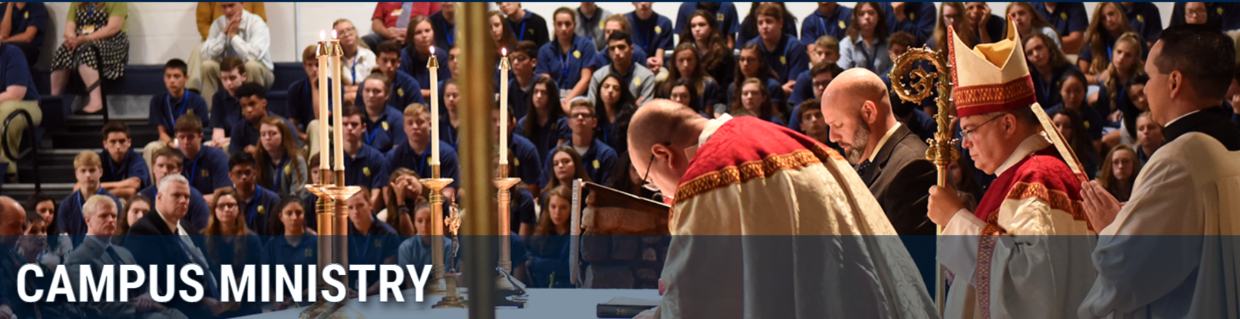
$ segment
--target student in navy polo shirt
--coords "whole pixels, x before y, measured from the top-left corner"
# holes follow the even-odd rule
[[[294,274],[293,268],[317,264],[317,236],[313,233],[307,232],[306,222],[307,210],[297,197],[284,197],[277,206],[276,214],[270,224],[270,232],[272,236],[264,238],[267,242],[264,249],[266,261],[276,267],[284,267],[289,274]],[[285,295],[285,302],[277,302],[274,306],[275,311],[288,308],[292,303],[292,295]],[[313,214],[312,208],[309,214]]]
[[[16,46],[5,44],[0,44],[0,118],[6,118],[14,112],[19,109],[29,112],[34,123],[29,124],[24,120],[12,121],[6,135],[2,137],[8,140],[10,151],[14,154],[18,153],[17,148],[27,125],[40,125],[42,118],[42,111],[38,104],[39,97],[28,65]],[[8,158],[7,152],[0,151],[0,163],[9,163],[7,174],[14,174],[18,171],[14,160]]]
[[[793,36],[782,33],[782,10],[779,5],[769,3],[760,6],[756,12],[759,33],[759,37],[749,42],[758,44],[763,49],[764,57],[771,68],[782,81],[782,88],[786,96],[790,94],[796,82],[796,76],[808,68],[809,60],[805,45],[802,44]]]
[[[386,152],[395,146],[404,143],[406,139],[403,127],[402,113],[393,106],[386,104],[388,92],[390,86],[384,76],[380,74],[374,74],[364,79],[362,84],[366,102],[366,106],[358,109],[363,112],[362,117],[367,129],[364,136],[365,143],[375,148],[381,152]]]
[[[87,226],[81,208],[88,198],[96,194],[108,196],[116,201],[117,207],[121,207],[119,200],[100,185],[101,170],[101,160],[98,154],[90,151],[83,151],[74,158],[74,167],[76,182],[75,191],[63,200],[60,204],[56,215],[57,227],[61,232],[70,234],[75,248],[80,244],[87,230]]]
[[[5,43],[11,44],[19,48],[25,57],[28,65],[34,65],[39,58],[44,39],[44,27],[47,26],[48,13],[43,3],[37,2],[9,2],[4,6],[0,6],[0,21],[10,21],[5,25],[0,26],[0,31],[8,29],[7,33],[0,33],[0,38],[3,38]]]
[[[689,27],[689,23],[694,12],[698,10],[705,10],[715,15],[715,19],[717,23],[715,27],[727,40],[728,47],[730,48],[735,46],[736,35],[740,27],[738,13],[735,6],[732,2],[684,2],[680,7],[677,16],[674,32],[683,35]]]
[[[594,106],[588,101],[581,98],[570,103],[569,124],[572,131],[571,141],[560,145],[574,148],[581,155],[581,159],[591,180],[601,183],[609,180],[609,175],[618,159],[616,151],[609,146],[594,138],[595,129],[598,125]],[[551,160],[544,164],[545,170],[551,170],[552,166]],[[551,158],[553,154],[548,153],[545,158]]]
[[[549,33],[547,29],[547,23],[543,17],[537,14],[523,8],[520,2],[499,2],[500,11],[507,17],[507,22],[516,37],[518,41],[533,41],[537,46],[541,46],[549,42]]]
[[[396,106],[407,105],[413,103],[424,103],[425,98],[422,93],[420,82],[412,76],[404,72],[402,66],[402,48],[397,42],[391,40],[380,43],[375,52],[377,57],[378,65],[375,69],[382,73],[390,84],[386,105]],[[361,108],[366,108],[364,92],[359,90],[354,100],[354,106]],[[448,60],[440,60],[441,68],[446,61],[450,67],[453,56],[449,55]],[[441,82],[448,79],[441,77]],[[454,77],[456,73],[451,73]]]
[[[264,119],[268,117],[274,117],[283,121],[290,127],[295,126],[292,122],[267,110],[266,90],[261,84],[254,82],[246,82],[236,89],[236,95],[240,100],[245,121],[235,123],[232,130],[232,136],[229,146],[229,153],[247,152],[254,155],[257,151],[260,134],[259,129]],[[292,135],[294,140],[299,146],[302,142],[298,136]]]
[[[606,38],[604,34],[603,20],[613,15],[611,12],[598,6],[593,2],[581,2],[581,4],[575,11],[575,23],[577,26],[576,34],[585,37],[592,39],[595,46],[595,50],[599,50],[606,47]]]
[[[245,218],[246,224],[250,229],[260,235],[266,236],[275,234],[269,233],[268,218],[268,213],[272,213],[280,199],[279,195],[256,184],[256,178],[257,171],[255,158],[247,152],[239,152],[232,155],[229,161],[229,172],[228,176],[234,186],[232,191],[236,196],[241,212],[241,216]]]
[[[1095,9],[1092,22],[1087,30],[1084,47],[1080,50],[1077,61],[1077,68],[1086,73],[1090,85],[1100,85],[1108,79],[1101,74],[1113,65],[1113,60],[1119,60],[1120,56],[1118,52],[1120,45],[1116,43],[1128,33],[1133,32],[1133,30],[1123,15],[1122,6],[1112,2],[1099,2]],[[1137,39],[1137,48],[1129,48],[1130,53],[1134,49],[1139,49],[1141,61],[1147,57],[1149,49],[1146,45],[1146,39],[1140,39],[1140,35],[1133,33]]]
[[[604,42],[603,47],[597,52],[595,64],[601,67],[613,64],[610,51],[609,40],[612,33],[616,31],[623,31],[628,38],[631,33],[631,25],[628,19],[623,15],[617,14],[606,18],[604,21]],[[648,57],[645,50],[634,44],[630,37],[629,42],[632,48],[632,52],[630,56],[631,61],[647,61]]]
[[[310,45],[303,50],[303,69],[308,77],[294,82],[287,89],[287,103],[283,110],[277,110],[277,113],[290,120],[294,125],[299,134],[306,134],[309,124],[317,119],[320,86],[319,82],[317,56],[317,45]],[[317,138],[312,135],[307,138]],[[331,98],[329,90],[329,104]]]
[[[1006,30],[1007,23],[1006,19],[998,15],[993,14],[991,9],[987,3],[983,2],[967,2],[965,5],[968,19],[974,23],[978,36],[978,44],[997,42],[1005,38],[1004,30]]]
[[[99,153],[102,160],[103,173],[100,180],[103,188],[120,198],[130,198],[147,183],[149,177],[147,165],[139,154],[131,149],[132,141],[130,137],[128,126],[119,121],[109,121],[102,129],[104,151]]]
[[[360,186],[377,190],[371,203],[379,203],[380,190],[387,186],[387,179],[390,174],[390,163],[381,152],[364,143],[363,138],[366,128],[362,118],[360,110],[350,105],[345,105],[341,114],[343,123],[344,161],[346,174],[344,183],[349,186]]]
[[[440,80],[450,78],[449,70],[441,66],[448,59],[446,50],[434,46],[434,33],[431,22],[424,17],[411,18],[408,30],[408,43],[400,54],[400,69],[417,80],[423,96],[430,95],[430,71],[427,67],[430,55],[434,55],[441,64],[437,74]]]
[[[529,139],[535,146],[539,154],[546,154],[552,149],[568,140],[571,136],[571,131],[568,126],[566,115],[562,107],[553,101],[558,101],[558,91],[554,83],[548,78],[539,78],[534,82],[532,91],[527,101],[531,106],[529,112],[517,122],[518,134]]]
[[[665,51],[673,49],[673,38],[674,30],[671,21],[667,18],[653,11],[651,2],[633,2],[635,10],[625,15],[632,27],[630,34],[633,38],[633,43],[643,48],[648,58],[643,61],[636,61],[644,65],[656,74],[667,72],[662,69]]]
[[[167,145],[171,145],[173,141],[173,130],[177,118],[184,114],[191,113],[200,116],[209,116],[205,99],[197,93],[186,89],[185,84],[187,80],[187,65],[183,60],[173,58],[164,65],[163,79],[167,92],[153,96],[150,102],[148,124],[156,126],[159,134],[159,139],[146,145],[143,152],[143,156],[149,166],[152,162],[152,156],[155,151]]]
[[[246,120],[241,109],[241,103],[235,92],[246,79],[247,73],[242,60],[235,57],[229,57],[220,62],[220,79],[225,90],[217,91],[212,98],[210,121],[206,121],[212,128],[212,135],[209,145],[223,149],[230,141],[228,137],[232,136],[232,128]]]
[[[141,195],[153,200],[158,193],[158,183],[168,176],[181,174],[184,156],[178,149],[170,147],[162,147],[154,153],[153,163],[151,171],[153,179],[151,185],[138,192]],[[191,186],[190,190],[191,194],[187,213],[185,217],[194,228],[199,231],[203,230],[207,225],[210,214],[207,201],[204,198],[203,194]],[[137,222],[136,218],[130,222]]]
[[[576,28],[573,9],[566,7],[559,7],[552,16],[555,24],[555,39],[541,47],[538,51],[536,68],[535,72],[543,76],[552,78],[561,89],[560,95],[563,100],[562,104],[575,97],[585,95],[588,90],[589,80],[598,66],[594,57],[596,53],[589,38],[576,36],[574,32]]]
[[[1084,4],[1080,2],[1033,2],[1032,4],[1036,12],[1052,25],[1061,38],[1062,48],[1064,52],[1069,53],[1079,52],[1085,45],[1085,31],[1089,25],[1089,21]]]
[[[763,3],[757,2],[751,4],[749,12],[740,25],[740,29],[737,35],[736,47],[739,47],[751,41],[759,36],[757,21],[757,16],[756,12]],[[796,17],[788,12],[783,2],[776,2],[779,6],[782,12],[784,24],[782,28],[782,32],[793,37],[797,37]]]
[[[542,75],[535,73],[538,63],[537,56],[538,48],[536,44],[530,41],[522,41],[517,44],[516,49],[511,52],[509,57],[512,65],[511,71],[514,75],[508,82],[509,89],[508,102],[516,112],[515,116],[520,117],[524,117],[530,110],[529,99],[534,81],[543,77]]]
[[[785,103],[787,94],[782,90],[782,84],[777,78],[774,72],[762,56],[763,52],[759,44],[750,42],[742,47],[739,55],[735,79],[728,87],[728,105],[733,104],[740,89],[740,84],[751,78],[757,79],[765,85],[768,97],[772,104]],[[728,108],[717,108],[714,111],[717,116],[721,114],[728,113]]]
[[[372,197],[368,188],[363,187],[362,190],[346,201],[349,223],[348,235],[349,245],[348,257],[349,263],[354,265],[363,264],[378,265],[382,264],[391,265],[396,264],[401,240],[398,234],[393,227],[375,218],[372,208],[375,207],[366,199]],[[373,295],[379,291],[378,273],[373,272],[368,274],[367,281],[363,287],[369,287],[363,291],[358,291],[359,294]],[[350,276],[350,287],[358,287],[357,280],[358,276]]]
[[[430,161],[431,151],[431,122],[430,112],[425,105],[415,103],[406,107],[403,113],[404,131],[407,142],[396,145],[380,160],[394,168],[406,168],[412,170],[424,178],[430,178],[433,172]],[[459,163],[455,149],[441,138],[439,142],[440,154],[440,176],[444,178],[454,178],[453,183],[443,189],[443,193],[446,198],[454,198],[461,179],[459,175]],[[385,170],[382,176],[384,180],[380,187],[375,185],[374,189],[387,186],[386,179],[389,175],[390,170]]]
[[[455,78],[444,81],[440,87],[443,93],[442,102],[446,112],[438,119],[439,123],[439,131],[440,139],[455,148],[458,147],[460,119],[459,115],[458,106],[461,99],[460,87],[458,86]]]
[[[657,97],[666,98],[671,96],[673,87],[678,81],[683,80],[692,86],[695,96],[699,96],[690,107],[707,117],[711,117],[711,113],[716,106],[726,104],[726,91],[716,80],[707,74],[701,60],[704,55],[700,54],[701,50],[691,42],[683,42],[677,46],[672,55],[672,61],[668,76],[659,87]]]
[[[809,71],[812,76],[810,82],[805,84],[811,87],[812,92],[809,97],[805,97],[795,104],[798,106],[792,110],[789,124],[789,128],[795,131],[806,133],[801,126],[801,116],[794,116],[801,113],[799,110],[802,104],[800,102],[812,100],[818,100],[823,94],[826,88],[837,74],[844,72],[839,66],[832,62],[823,61],[817,64]]]
[[[518,126],[510,105],[508,115],[508,132],[504,132],[509,135],[509,143],[508,147],[510,152],[514,158],[510,163],[510,177],[519,177],[525,185],[534,192],[538,191],[543,172],[542,167],[543,160],[532,142],[519,134],[514,134]],[[498,104],[491,109],[491,115],[493,126],[493,132],[498,140],[500,125],[499,118],[500,114]]]
[[[851,20],[853,9],[846,6],[841,6],[834,2],[818,2],[818,9],[804,18],[802,23],[800,37],[802,44],[804,44],[812,55],[815,42],[823,36],[829,35],[836,39],[842,39],[847,36],[846,32],[848,24]]]
[[[930,2],[882,2],[881,4],[886,14],[891,33],[900,32],[906,32],[915,36],[917,46],[924,44],[932,35],[938,18],[934,4]]]
[[[1152,47],[1158,39],[1163,28],[1160,11],[1154,3],[1146,2],[1120,2],[1132,28],[1147,41],[1147,45]]]
[[[397,265],[402,266],[407,266],[411,265],[420,268],[424,265],[432,264],[432,257],[433,251],[430,247],[433,239],[430,229],[431,209],[430,205],[428,201],[420,201],[409,214],[413,216],[413,223],[416,230],[417,234],[406,239],[401,243],[398,249],[398,260]],[[445,261],[450,258],[452,241],[451,238],[444,236],[441,248],[444,252],[444,257]],[[401,207],[400,210],[408,210],[408,207]],[[408,284],[412,288],[412,282]]]
[[[184,168],[182,174],[189,180],[191,188],[197,189],[209,202],[212,195],[218,190],[230,189],[232,184],[228,177],[228,155],[221,149],[214,147],[204,147],[202,140],[202,124],[194,114],[187,114],[179,118],[175,127],[176,131],[177,146],[185,157],[182,167]]]
[[[432,24],[435,36],[435,46],[442,48],[449,48],[454,46],[456,40],[455,11],[456,7],[454,2],[446,2],[441,3],[440,10],[430,15],[428,18]]]
[[[813,66],[823,63],[835,64],[839,58],[839,43],[836,38],[829,36],[823,36],[816,40],[814,45],[809,48],[809,56],[811,63],[811,67],[801,73],[797,76],[797,83],[788,99],[790,105],[797,105],[806,100],[820,98],[821,92],[815,93],[813,89],[813,79],[812,72]],[[794,118],[793,123],[797,122]]]
[[[213,211],[207,228],[201,231],[205,244],[200,250],[210,265],[210,274],[222,274],[221,269],[223,265],[228,265],[238,267],[249,264],[254,265],[265,264],[262,240],[252,229],[246,218],[245,206],[241,201],[241,196],[228,190],[217,193],[211,206]],[[238,307],[231,310],[227,310],[220,314],[219,318],[230,318],[253,314],[262,313],[261,304],[257,302],[243,302],[239,300],[233,300]]]

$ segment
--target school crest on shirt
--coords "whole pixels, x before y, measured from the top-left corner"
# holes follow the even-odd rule
[[[1066,13],[1067,12],[1061,12],[1060,17],[1062,19],[1067,19],[1068,17]],[[1221,10],[1220,8],[1220,12],[1221,14]]]
[[[1136,18],[1139,23],[1145,23],[1143,15],[1138,14],[1137,16],[1136,14]]]
[[[403,88],[398,88],[397,92],[399,96],[403,97],[404,93]]]
[[[283,170],[285,174],[290,174],[291,172],[291,166],[287,165],[285,166],[284,166]]]
[[[579,50],[574,50],[573,53],[574,58],[578,58],[578,60],[581,56],[581,54]]]
[[[846,24],[843,20],[839,20],[837,24],[839,28],[844,29],[846,28]]]
[[[781,64],[782,64],[786,65],[787,63],[786,56],[780,56],[780,60]]]
[[[532,35],[534,34],[534,30],[532,29],[527,29],[527,33],[528,33]]]
[[[381,121],[381,126],[385,131],[389,130],[389,126],[388,122],[384,121],[382,123]]]
[[[915,17],[915,13],[909,13],[908,16],[910,20],[914,20],[916,19]]]
[[[313,257],[313,251],[310,249],[305,249],[304,254],[305,257]]]
[[[634,84],[637,85],[641,85],[642,81],[642,79],[638,77],[635,77],[633,81]]]
[[[383,242],[379,239],[375,239],[374,242],[374,247],[381,247],[382,243]]]
[[[600,164],[598,160],[593,160],[592,165],[595,168],[593,169],[598,169],[600,168]]]
[[[661,27],[657,26],[655,26],[654,30],[655,34],[660,34],[662,30],[661,31]]]
[[[257,212],[260,214],[265,214],[265,207],[263,205],[259,205],[257,208]]]
[[[403,8],[397,8],[390,13],[391,16],[401,16],[399,15],[403,12]]]
[[[369,177],[371,174],[371,172],[369,168],[367,167],[363,167],[363,174],[367,177]]]
[[[514,159],[514,166],[520,166],[520,164],[519,159]]]
[[[25,12],[23,16],[23,17],[28,19],[29,17],[29,12]]]
[[[720,21],[724,20],[725,17],[723,13],[717,13],[717,20]]]
[[[201,174],[204,177],[209,177],[208,170],[204,169]]]
[[[600,21],[599,24],[599,29],[605,29],[605,23],[604,21]]]

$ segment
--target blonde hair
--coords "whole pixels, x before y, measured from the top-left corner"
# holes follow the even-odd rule
[[[429,117],[429,110],[427,106],[423,104],[419,103],[412,103],[405,108],[403,112],[403,116],[407,117],[414,116],[419,116],[425,114]]]
[[[84,167],[100,167],[102,166],[100,157],[97,153],[89,151],[81,151],[75,158],[73,162],[74,168],[75,170]]]

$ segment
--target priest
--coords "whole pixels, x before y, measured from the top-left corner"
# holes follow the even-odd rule
[[[808,137],[754,117],[705,119],[689,108],[667,100],[654,100],[642,106],[633,116],[628,131],[629,152],[634,168],[666,196],[673,207],[668,225],[672,236],[661,280],[667,287],[660,306],[638,317],[675,318],[938,318],[917,268],[881,208],[849,163],[841,155]]]
[[[931,187],[928,208],[930,220],[943,227],[937,259],[948,271],[951,288],[945,302],[944,318],[1075,318],[1075,309],[1083,299],[1095,274],[1088,258],[1094,243],[1091,230],[1081,211],[1080,185],[1084,175],[1071,152],[1035,101],[1033,83],[1027,68],[1020,39],[1012,25],[1006,38],[996,43],[977,45],[972,51],[951,32],[949,57],[956,86],[952,95],[959,118],[962,146],[968,149],[977,170],[997,176],[973,212],[966,210],[956,192],[949,187]]]
[[[1240,233],[1240,203],[1236,200],[1240,191],[1240,147],[1240,132],[1217,106],[1223,102],[1235,66],[1220,61],[1231,61],[1236,52],[1230,39],[1215,28],[1191,25],[1182,25],[1166,29],[1160,39],[1151,49],[1145,68],[1150,77],[1145,89],[1153,118],[1163,125],[1167,143],[1154,153],[1139,174],[1130,200],[1122,206],[1094,181],[1086,185],[1084,193],[1086,211],[1095,225],[1102,227],[1092,261],[1099,274],[1085,301],[1079,308],[1079,318],[1235,318],[1240,316],[1240,295],[1237,291],[1240,251],[1235,239]]]

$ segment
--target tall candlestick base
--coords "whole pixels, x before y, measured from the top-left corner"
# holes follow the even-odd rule
[[[460,295],[459,288],[459,264],[457,260],[460,245],[458,232],[462,219],[457,208],[454,205],[449,211],[449,216],[445,221],[452,241],[445,265],[452,265],[447,270],[444,279],[447,286],[447,295],[431,308],[465,308],[465,299]]]
[[[520,182],[520,178],[511,178],[507,177],[507,164],[500,164],[503,176],[494,180],[494,184],[498,188],[499,224],[499,244],[500,248],[499,265],[505,273],[512,274],[511,253],[511,219],[511,201],[510,188]],[[502,273],[496,280],[496,288],[501,291],[508,290],[518,290]]]
[[[327,265],[335,263],[344,266],[347,270],[348,264],[347,212],[344,203],[348,198],[359,192],[362,188],[355,186],[339,186],[327,184],[313,184],[304,186],[319,198],[316,204],[316,216],[318,223],[319,256],[318,261],[321,269]],[[305,310],[298,317],[302,319],[360,319],[365,317],[355,310],[347,307],[347,300],[335,303],[327,302],[320,296],[319,301]],[[334,278],[340,282],[349,282],[347,273]],[[319,292],[332,289],[325,285],[320,277]],[[336,174],[338,177],[343,174]]]
[[[450,178],[425,178],[420,180],[423,185],[430,190],[431,226],[432,274],[430,280],[424,287],[424,294],[438,296],[447,294],[447,286],[444,279],[444,262],[443,241],[444,215],[443,208],[444,198],[441,190],[451,184],[454,180]],[[433,171],[438,171],[438,168],[434,166]]]

